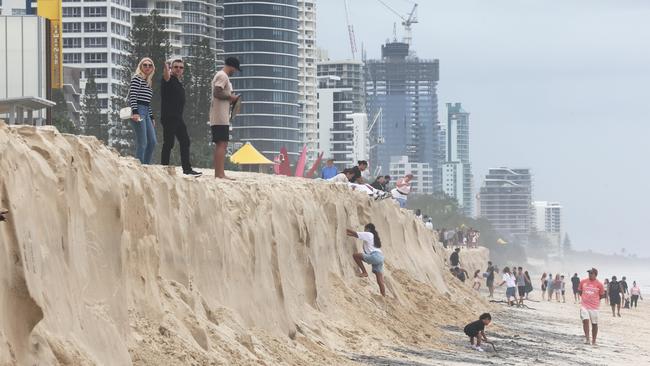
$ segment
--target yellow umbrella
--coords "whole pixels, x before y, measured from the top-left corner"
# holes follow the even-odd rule
[[[229,158],[232,162],[241,165],[273,165],[274,163],[268,159],[262,154],[257,150],[256,150],[250,142],[248,142]]]

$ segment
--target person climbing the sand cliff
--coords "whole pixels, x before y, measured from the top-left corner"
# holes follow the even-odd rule
[[[353,259],[361,271],[357,276],[364,277],[368,277],[368,274],[363,263],[364,262],[372,265],[372,271],[375,275],[382,296],[386,296],[383,274],[384,257],[381,249],[381,241],[374,225],[375,224],[369,223],[365,225],[363,232],[357,232],[347,228],[347,235],[353,237],[363,240],[363,253],[354,252]]]
[[[460,248],[456,248],[452,254],[451,253],[449,260],[451,268],[452,267],[458,267],[460,264],[459,256]]]
[[[464,328],[464,332],[470,339],[470,346],[474,349],[480,352],[485,352],[481,347],[481,342],[483,341],[487,342],[488,341],[485,334],[484,328],[491,323],[491,315],[488,313],[484,313],[480,315],[479,320],[473,322],[468,324]]]
[[[580,317],[583,323],[583,330],[586,339],[584,343],[596,345],[596,341],[598,332],[598,320],[600,301],[601,298],[605,297],[605,289],[602,283],[597,280],[598,270],[594,268],[587,271],[589,275],[587,279],[583,279],[579,284],[578,292],[579,292],[581,298]],[[589,325],[590,321],[592,325],[592,339],[590,343],[589,330],[590,332]]]

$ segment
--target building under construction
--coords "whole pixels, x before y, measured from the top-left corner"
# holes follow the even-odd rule
[[[381,173],[389,173],[391,157],[406,156],[411,163],[428,163],[432,171],[431,177],[434,193],[442,191],[441,168],[444,154],[440,146],[440,137],[441,131],[438,119],[437,83],[439,79],[439,60],[422,60],[409,53],[409,43],[393,41],[382,46],[382,60],[367,60],[365,80],[368,112],[371,117],[381,110],[383,115],[381,128],[374,128],[371,132],[370,152],[371,166],[381,167]],[[426,181],[428,177],[418,177]]]

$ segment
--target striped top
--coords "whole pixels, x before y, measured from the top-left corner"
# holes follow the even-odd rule
[[[132,110],[132,114],[138,114],[138,104],[143,105],[149,106],[153,95],[153,89],[147,85],[147,82],[140,75],[136,75],[132,77],[130,85],[129,96],[128,95],[129,104]],[[153,120],[154,116],[150,108],[150,116]]]

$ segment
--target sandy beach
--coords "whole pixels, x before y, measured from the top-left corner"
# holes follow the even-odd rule
[[[10,127],[0,123],[0,206],[9,210],[8,221],[0,223],[0,365],[100,365],[174,366],[183,365],[442,365],[496,364],[603,365],[621,361],[634,366],[650,363],[648,306],[642,301],[638,310],[625,310],[622,318],[611,319],[603,308],[599,347],[584,346],[576,304],[529,302],[534,309],[515,309],[492,303],[451,275],[445,262],[450,253],[413,213],[388,200],[376,201],[343,185],[293,178],[234,172],[235,182],[216,181],[208,173],[199,179],[182,177],[174,168],[141,165],[133,159],[120,157],[93,138],[60,134],[52,128]],[[345,235],[345,228],[360,228],[372,221],[381,235],[387,297],[380,296],[374,278],[358,278],[352,255],[361,244]],[[487,310],[493,314],[493,325],[488,327],[488,337],[494,340],[499,351],[482,353],[469,349],[461,328]],[[471,273],[488,263],[488,249],[462,250],[460,263]]]
[[[581,325],[578,314],[579,305],[573,303],[572,299],[566,303],[541,301],[532,295],[531,300],[525,303],[531,308],[510,308],[503,304],[491,304],[493,319],[493,323],[486,330],[488,338],[496,344],[496,353],[489,345],[485,345],[486,352],[480,353],[468,348],[466,338],[462,331],[463,323],[450,319],[449,325],[441,325],[449,345],[448,349],[429,349],[417,347],[392,347],[382,356],[355,355],[351,358],[364,364],[375,365],[417,366],[432,365],[537,365],[541,364],[554,365],[610,365],[618,362],[627,365],[650,365],[650,304],[646,301],[640,301],[637,309],[622,309],[622,318],[612,318],[610,307],[602,303],[600,315],[600,327],[597,346],[585,345]],[[498,289],[495,295],[504,295]]]

